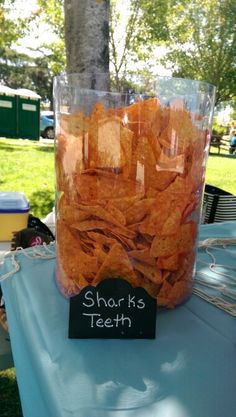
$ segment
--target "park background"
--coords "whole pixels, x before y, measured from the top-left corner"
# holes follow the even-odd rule
[[[214,133],[227,136],[236,119],[236,0],[109,0],[1,0],[0,5],[0,84],[16,89],[23,88],[32,90],[41,96],[41,110],[52,109],[53,103],[52,88],[54,76],[69,70],[81,71],[82,58],[79,64],[68,59],[68,47],[75,34],[67,29],[73,14],[81,31],[81,37],[88,38],[96,16],[90,13],[87,20],[84,11],[88,5],[90,9],[98,7],[104,12],[100,19],[107,19],[107,31],[104,35],[108,40],[107,48],[109,69],[115,74],[114,79],[117,88],[122,88],[133,73],[146,77],[164,75],[205,81],[216,86],[216,98],[213,125]],[[53,141],[49,142],[0,138],[0,191],[23,191],[30,202],[30,211],[41,218],[50,212],[54,204],[54,148]],[[218,155],[218,149],[212,146],[207,166],[206,182],[224,189],[236,195],[235,166],[235,157],[228,154],[227,150],[222,150]],[[14,368],[0,372],[1,417],[22,417]],[[85,51],[88,45],[77,44],[77,55],[81,54],[82,47]],[[72,14],[68,14],[68,9],[72,9]]]

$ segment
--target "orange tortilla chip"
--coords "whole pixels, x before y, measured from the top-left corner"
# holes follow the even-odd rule
[[[96,285],[101,281],[108,278],[115,278],[119,277],[125,279],[132,284],[135,284],[135,275],[132,264],[130,262],[126,252],[119,243],[113,245],[105,260],[98,271],[91,285]]]
[[[155,157],[155,158],[157,162],[161,154],[162,150],[162,148],[158,139],[156,135],[151,132],[148,132],[147,137],[153,153]]]
[[[120,118],[116,116],[104,117],[94,120],[92,115],[89,133],[88,150],[89,168],[120,168],[126,178],[129,175],[131,166],[132,142],[133,132],[125,127],[124,127]]]
[[[143,188],[141,184],[137,182],[126,179],[120,174],[115,173],[101,170],[88,170],[79,175],[75,176],[74,179],[75,187],[78,193],[81,202],[91,204],[92,202],[99,201],[110,200],[112,197],[119,198],[135,197],[137,195],[143,195]]]
[[[81,279],[86,280],[87,284],[93,280],[98,269],[97,258],[92,256],[88,255],[82,250],[80,242],[78,238],[66,225],[64,221],[57,220],[57,236],[59,261],[60,268],[67,277],[69,281],[68,282],[68,292],[71,284],[72,289],[76,283],[80,287],[81,283]]]
[[[120,160],[121,158],[121,163],[120,167],[121,167],[124,178],[128,178],[130,176],[132,165],[131,167],[132,159],[132,150],[133,136],[133,132],[130,130],[122,126],[120,138],[121,151]]]
[[[176,172],[166,171],[158,171],[156,168],[155,181],[156,182],[151,183],[157,190],[162,191],[166,189],[173,181],[176,177],[177,173]]]
[[[164,281],[162,286],[157,296],[157,304],[160,306],[166,306],[169,308],[173,308],[180,303],[190,294],[191,286],[187,282],[181,281],[175,282],[172,286],[168,281]]]
[[[125,108],[120,110],[119,114],[122,118],[126,126],[134,132],[135,138],[146,135],[151,132],[154,135],[158,136],[161,128],[161,110],[160,101],[156,98],[151,98],[146,100],[141,100]]]
[[[64,133],[68,133],[72,135],[77,137],[88,131],[89,123],[89,121],[87,117],[82,112],[78,111],[70,114],[62,113],[60,117],[60,128]]]
[[[81,232],[86,231],[98,230],[102,230],[106,228],[107,227],[107,223],[105,221],[97,220],[86,220],[86,221],[74,223],[71,227],[74,229],[81,231]]]
[[[180,224],[182,217],[182,211],[177,207],[175,207],[171,205],[169,215],[167,219],[165,221],[162,228],[161,227],[160,235],[165,236],[171,235],[175,235],[178,232]]]
[[[78,208],[73,206],[73,204],[67,199],[66,194],[62,195],[58,201],[58,208],[59,216],[58,216],[60,220],[64,220],[67,225],[70,225],[76,222],[78,222],[86,220],[89,218],[89,214],[83,211],[78,209]]]
[[[185,196],[186,201],[188,199],[191,192],[191,179],[188,177],[185,178],[178,175],[178,176],[175,177],[174,181],[170,184],[168,186],[163,192],[163,196],[170,198],[178,202],[178,204],[182,204],[182,200]]]
[[[157,261],[157,268],[162,269],[164,269],[170,271],[177,271],[179,266],[179,256],[178,254],[174,254],[168,257],[159,257]]]
[[[119,114],[123,121],[124,125],[134,133],[134,141],[136,141],[139,136],[143,134],[144,131],[150,127],[150,124],[145,119],[143,115],[142,114],[141,105],[142,107],[142,102],[140,99],[139,101],[127,107],[123,108],[118,111],[120,113],[117,113],[117,109],[115,114]]]
[[[192,122],[190,113],[186,109],[174,108],[170,108],[169,115],[169,121],[167,127],[162,131],[161,138],[159,138],[162,145],[171,150],[174,155],[182,154],[184,150],[188,145],[197,140],[198,136],[197,130]]]
[[[130,250],[135,249],[135,245],[132,239],[120,233],[121,232],[117,229],[111,228],[113,229],[105,230],[104,231],[105,235],[112,238],[115,238],[117,242],[122,244],[122,245],[126,250]]]
[[[135,286],[138,286],[144,288],[148,293],[149,294],[155,299],[159,291],[160,287],[160,285],[155,282],[151,281],[145,277],[145,276],[140,273],[140,277],[139,280]],[[135,271],[137,276],[138,271]]]
[[[188,222],[190,223],[183,224],[180,229],[180,234],[178,242],[178,245],[179,253],[183,253],[192,252],[193,249],[195,245],[197,234],[197,227],[196,223],[192,222]]]
[[[163,297],[167,299],[172,289],[172,286],[168,281],[164,280],[160,289],[158,293],[158,297]]]
[[[91,216],[98,217],[99,219],[104,220],[110,223],[118,226],[122,226],[122,224],[110,213],[104,208],[98,205],[91,205],[93,206],[78,204],[78,208],[83,212],[83,211]]]
[[[188,203],[187,203],[182,215],[182,220],[183,222],[187,222],[188,219],[191,215],[201,203],[201,196],[194,193],[192,193],[189,198],[189,199]]]
[[[162,133],[165,130],[169,123],[170,115],[170,108],[168,107],[164,107],[164,105],[161,109],[161,118],[160,123],[161,129],[160,129]]]
[[[142,263],[138,261],[133,260],[133,264],[135,269],[140,272],[147,278],[151,281],[159,285],[160,284],[162,283],[162,275],[161,270],[157,269],[157,267]]]
[[[143,222],[141,222],[137,223],[131,224],[127,226],[128,229],[138,233],[139,232],[139,228],[142,223]]]
[[[196,238],[197,231],[197,227],[194,222],[190,222],[180,226],[179,232],[174,235],[170,236],[155,236],[152,243],[150,252],[151,256],[158,257],[167,257],[179,253],[191,252],[194,246]]]
[[[170,210],[171,204],[171,202],[168,198],[167,200],[163,194],[164,193],[158,193],[154,204],[153,205],[152,209],[150,212],[139,227],[139,232],[143,234],[147,234],[151,236],[154,236],[158,233],[160,233],[163,227],[163,224],[167,221]]]
[[[172,308],[179,304],[190,294],[191,286],[186,283],[188,282],[184,281],[177,281],[179,282],[175,282],[169,294],[168,295],[168,302],[167,306]]]
[[[107,252],[102,249],[99,245],[95,245],[95,247],[93,251],[93,257],[94,255],[97,259],[98,263],[98,267],[100,267],[103,262],[105,261],[107,254]]]
[[[174,235],[170,236],[156,236],[153,241],[151,247],[150,252],[151,256],[156,257],[168,257],[173,255],[174,254],[178,253],[177,239],[178,239],[177,235],[173,236]]]
[[[106,205],[105,208],[109,213],[111,215],[115,218],[118,223],[124,225],[126,224],[126,220],[125,216],[119,208],[117,208],[113,203],[111,199]]]
[[[151,98],[141,102],[141,111],[145,121],[149,123],[149,129],[157,136],[159,135],[161,128],[161,108],[159,99],[155,98]]]
[[[135,151],[133,155],[132,166],[132,177],[144,185],[146,190],[148,186],[152,183],[152,179],[156,180],[155,179],[156,165],[156,159],[150,145],[147,137],[143,136],[138,138],[137,146]]]
[[[88,166],[91,168],[97,167],[96,163],[97,164],[99,156],[98,143],[98,134],[99,122],[107,117],[107,112],[103,104],[99,102],[94,105],[89,121],[88,136],[88,141],[87,143],[88,147],[87,151],[88,153],[87,158],[88,162]]]
[[[109,249],[110,251],[111,246],[112,246],[118,242],[113,238],[110,238],[105,235],[101,233],[93,232],[88,232],[88,235],[91,240],[92,238],[92,240],[105,248]]]
[[[124,197],[126,196],[119,198],[111,197],[111,202],[113,206],[122,212],[126,212],[126,210],[142,198],[143,198],[144,193],[142,192],[136,195],[128,197]]]
[[[90,219],[92,220],[86,220],[82,222],[78,222],[71,225],[71,227],[80,231],[81,232],[86,231],[101,230],[105,231],[106,230],[110,231],[115,234],[119,236],[123,236],[129,239],[130,239],[134,238],[135,234],[134,232],[123,226],[121,226],[117,227],[117,226],[113,224],[113,225],[101,220],[96,220]]]
[[[142,262],[146,263],[152,266],[155,266],[156,264],[155,258],[152,258],[150,255],[150,249],[148,248],[144,248],[146,249],[134,250],[133,250],[128,253],[129,257],[139,261]]]
[[[64,154],[62,161],[63,168],[66,175],[71,175],[74,173],[78,173],[82,171],[85,167],[84,165],[83,154],[83,137],[81,136],[77,137],[71,134],[68,134],[67,137],[66,146]]]
[[[127,225],[137,223],[141,221],[150,210],[150,209],[154,203],[155,199],[149,199],[145,198],[145,199],[140,200],[135,203],[129,208],[128,209],[125,215],[126,215],[126,221]]]
[[[185,155],[183,154],[176,155],[172,156],[170,154],[169,156],[165,154],[162,150],[157,161],[157,169],[160,170],[169,171],[178,173],[182,174],[184,173],[185,163]]]
[[[168,278],[168,281],[172,284],[180,280],[190,282],[192,285],[193,272],[194,266],[195,252],[194,250],[190,251],[190,252],[182,254],[179,255],[179,266],[177,271],[173,273],[172,272]]]

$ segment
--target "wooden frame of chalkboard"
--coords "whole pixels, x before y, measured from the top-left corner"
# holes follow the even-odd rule
[[[156,334],[156,315],[157,309],[156,304],[156,300],[147,293],[146,290],[140,287],[135,288],[124,279],[120,278],[108,278],[99,283],[96,287],[92,286],[87,286],[83,288],[79,294],[70,298],[69,327],[69,338],[82,339],[92,338],[97,339],[99,338],[104,339],[154,339]]]

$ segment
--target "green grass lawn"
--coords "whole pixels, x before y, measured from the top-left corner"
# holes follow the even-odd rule
[[[206,176],[206,183],[216,186],[235,195],[236,195],[236,155],[230,155],[223,151],[222,150],[220,156],[213,150],[208,159],[207,165]]]
[[[30,212],[34,215],[42,218],[50,212],[54,204],[54,144],[45,144],[37,141],[6,139],[0,139],[0,191],[23,191],[30,203]]]
[[[53,144],[46,145],[39,142],[35,142],[26,140],[0,139],[0,191],[20,191],[24,192],[29,200],[31,209],[31,213],[39,217],[43,217],[52,209],[54,202],[54,149]],[[219,155],[213,150],[208,159],[206,175],[206,182],[230,192],[236,195],[236,158],[224,153]],[[9,370],[0,372],[0,383],[1,409],[0,413],[1,417],[22,417],[14,368]]]

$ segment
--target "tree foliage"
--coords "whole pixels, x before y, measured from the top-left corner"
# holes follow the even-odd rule
[[[51,27],[51,31],[55,33],[61,40],[64,40],[64,0],[37,0],[37,4],[39,5],[40,9],[39,8],[39,13],[42,19]]]
[[[236,102],[236,0],[111,0],[110,28],[110,68],[115,72],[116,84],[119,88],[120,79],[128,72],[140,72],[141,63],[145,74],[152,72],[153,67],[160,62],[159,56],[152,60],[154,48],[165,44],[166,52],[161,61],[162,65],[170,70],[174,76],[206,81],[217,86],[217,103]],[[9,19],[6,12],[7,8],[12,8],[15,0],[0,0],[0,23],[1,27],[0,42],[0,82],[14,85],[19,79],[22,86],[43,89],[43,96],[47,96],[45,92],[48,88],[48,97],[50,97],[52,79],[54,75],[65,71],[66,66],[64,32],[64,0],[37,0],[38,10],[29,18],[36,24],[46,23],[50,29],[53,39],[41,45],[37,59],[14,52],[13,46],[26,32],[30,26],[28,21],[22,18],[15,21]]]
[[[41,45],[42,55],[40,59],[42,64],[44,65],[45,73],[47,73],[50,80],[49,98],[52,99],[51,95],[52,91],[52,85],[53,77],[58,74],[65,71],[66,63],[65,52],[64,29],[64,0],[37,0],[37,4],[39,5],[38,17],[41,23],[46,23],[49,29],[50,29],[50,33],[54,35],[52,40],[50,42],[50,36],[48,42]]]
[[[52,101],[52,78],[50,69],[48,63],[47,57],[41,57],[33,58],[25,54],[20,53],[13,50],[1,51],[0,48],[0,53],[2,57],[0,65],[1,81],[2,83],[11,87],[12,88],[26,88],[37,92],[45,101]]]
[[[115,75],[116,86],[119,88],[120,79],[122,78],[121,74],[126,74],[128,63],[135,57],[135,50],[137,53],[137,38],[139,34],[141,25],[140,16],[140,0],[135,0],[131,2],[126,2],[126,12],[125,19],[122,13],[122,10],[125,4],[123,0],[111,0],[110,17],[110,63]]]
[[[155,72],[153,67],[155,46],[161,44],[167,40],[168,31],[167,27],[164,23],[167,16],[166,0],[111,0],[111,6],[110,29],[110,57],[111,69],[114,70],[117,88],[121,84],[125,83],[122,77],[127,77],[127,74],[137,74],[145,77]]]
[[[23,22],[19,21],[15,22],[11,19],[8,16],[8,10],[12,5],[14,2],[14,0],[0,0],[0,25],[1,29],[0,44],[0,48],[10,48],[13,42],[17,40],[21,36],[23,35],[23,31],[24,27]]]
[[[155,37],[159,27],[159,11],[162,11],[165,40],[167,49],[167,52],[162,60],[163,64],[171,69],[174,76],[199,80],[203,80],[213,84],[217,87],[217,103],[228,101],[235,97],[236,85],[236,50],[235,46],[236,42],[236,4],[235,0],[153,0],[149,1],[143,0],[144,18],[153,43],[159,42],[160,36]]]
[[[26,66],[28,69],[29,58],[27,55],[20,54],[14,50],[13,45],[27,33],[27,19],[23,19],[19,18],[14,20],[10,15],[10,11],[14,8],[14,0],[0,0],[0,24],[1,28],[0,43],[0,83],[9,85],[9,86],[14,88],[19,87],[25,87],[29,88],[33,85],[28,79],[28,75],[26,75],[25,70]]]
[[[52,102],[52,86],[53,76],[58,73],[65,70],[65,52],[63,28],[63,0],[38,0],[39,7],[35,10],[26,18],[16,18],[12,19],[11,12],[14,7],[14,0],[0,0],[0,24],[2,29],[0,37],[0,82],[13,88],[26,88],[31,89],[40,94],[43,100]],[[51,35],[49,35],[49,42],[40,45],[40,49],[30,42],[27,49],[29,53],[22,53],[18,51],[17,46],[25,35],[32,36],[31,30],[42,24],[47,24],[50,29],[50,34],[56,34],[50,42]]]

